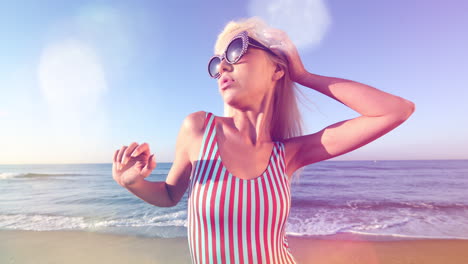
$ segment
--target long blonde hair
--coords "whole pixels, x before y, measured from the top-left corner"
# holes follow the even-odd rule
[[[274,93],[272,99],[272,105],[270,109],[272,109],[270,124],[270,135],[273,141],[281,141],[288,138],[295,137],[303,135],[303,123],[297,102],[298,100],[298,92],[302,94],[299,89],[290,78],[286,59],[280,56],[274,56],[268,53],[268,55],[274,64],[278,65],[284,70],[284,74],[282,78],[278,80],[274,88]],[[264,21],[257,17],[237,20],[228,22],[222,31],[218,36],[214,49],[215,54],[222,54],[223,45],[223,40],[228,37],[236,34],[242,31],[247,31],[249,36],[262,43],[267,47],[276,43],[267,43],[261,32],[269,27]],[[228,117],[232,117],[234,113],[233,108],[224,102],[224,116]],[[302,170],[293,173],[298,176]]]

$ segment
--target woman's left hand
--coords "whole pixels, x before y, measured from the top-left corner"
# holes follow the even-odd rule
[[[268,43],[277,43],[270,46],[270,49],[277,54],[281,54],[285,56],[288,62],[289,70],[289,74],[292,81],[299,83],[301,79],[307,72],[301,60],[298,52],[296,47],[293,42],[289,39],[288,35],[284,31],[277,29],[269,29],[263,31],[263,35]]]

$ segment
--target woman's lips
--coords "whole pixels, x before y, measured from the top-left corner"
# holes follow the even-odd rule
[[[221,90],[225,90],[226,89],[233,83],[235,82],[232,80],[223,80],[223,81],[220,86]]]
[[[224,73],[219,80],[219,86],[223,92],[225,90],[234,82],[234,79],[226,73]]]

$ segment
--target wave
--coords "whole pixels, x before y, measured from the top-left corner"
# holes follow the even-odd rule
[[[40,214],[6,214],[0,215],[0,229],[9,229],[26,230],[41,231],[64,230],[97,230],[110,227],[150,227],[154,226],[161,227],[186,227],[186,211],[180,211],[172,213],[156,216],[146,216],[135,218],[99,219],[80,216],[67,216]]]
[[[444,210],[468,210],[468,204],[460,203],[426,202],[428,201],[379,201],[357,200],[338,201],[336,200],[316,200],[296,199],[292,199],[292,207],[309,208],[317,208],[340,209],[347,209],[356,210],[360,209],[369,210],[378,210],[401,209],[421,209]]]
[[[303,234],[292,232],[286,232],[288,236],[303,237],[315,239],[326,240],[340,240],[363,241],[390,241],[413,240],[440,239],[446,240],[450,239],[451,240],[455,239],[458,240],[468,240],[468,235],[467,237],[459,236],[435,235],[431,236],[423,235],[407,235],[392,233],[384,233],[378,234],[365,232],[351,231],[345,232],[340,232],[332,234],[320,235],[311,235]]]
[[[458,236],[438,235],[431,236],[423,235],[408,235],[400,234],[388,233],[384,233],[378,234],[365,232],[355,231],[351,231],[348,233],[354,234],[361,235],[365,237],[374,238],[372,239],[367,239],[370,240],[382,241],[395,240],[406,240],[411,239],[409,240],[418,239],[460,239],[464,240],[468,239],[468,235],[467,237]]]
[[[86,174],[66,173],[61,173],[57,174],[49,173],[46,174],[42,173],[16,173],[2,172],[4,173],[0,173],[0,179],[4,179],[21,178],[45,178],[58,177],[77,176],[86,176],[91,174]]]
[[[353,215],[343,211],[341,213],[325,211],[321,211],[307,217],[305,217],[301,214],[297,214],[290,216],[286,229],[286,233],[295,236],[332,236],[351,233],[354,234],[378,236],[382,238],[389,237],[401,239],[402,238],[421,238],[458,239],[468,239],[468,228],[463,228],[467,223],[464,215],[460,216],[456,216],[408,214],[404,215],[379,214],[363,215],[358,213]]]
[[[377,218],[373,217],[350,222],[346,215],[326,214],[321,213],[313,217],[306,218],[299,215],[290,216],[285,230],[287,235],[308,237],[331,238],[339,239],[350,234],[367,236],[366,240],[373,239],[381,240],[398,239],[425,239],[429,238],[446,239],[468,239],[468,233],[455,228],[463,223],[456,219],[451,223],[447,223],[445,219],[439,219],[439,222],[428,225],[431,219],[426,219],[422,222],[411,217]],[[105,232],[131,234],[140,236],[168,237],[185,236],[187,225],[187,210],[180,210],[175,212],[158,215],[147,214],[103,219],[79,216],[67,216],[44,214],[0,214],[0,229],[15,230],[47,231],[64,230],[71,230],[95,232]],[[442,232],[430,227],[440,226],[440,220],[454,228]]]

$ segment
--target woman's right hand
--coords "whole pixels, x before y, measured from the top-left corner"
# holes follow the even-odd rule
[[[114,153],[112,170],[113,178],[117,183],[123,187],[127,187],[137,182],[144,180],[144,178],[148,177],[156,166],[156,162],[154,154],[150,154],[149,144],[145,143],[138,145],[135,141],[128,146],[123,146]]]

